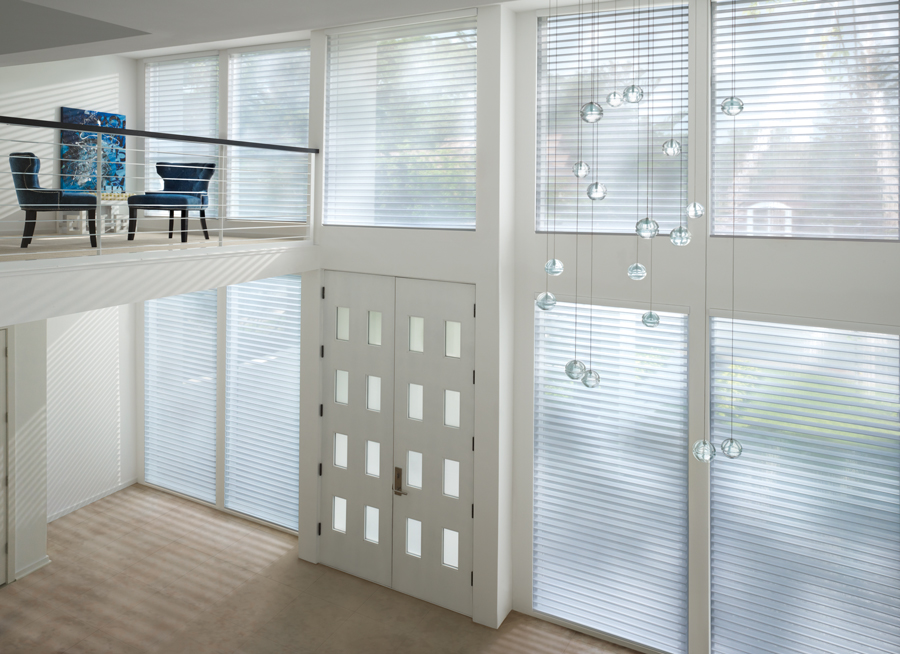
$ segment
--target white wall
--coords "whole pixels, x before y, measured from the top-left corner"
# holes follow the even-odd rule
[[[60,120],[61,106],[125,114],[128,127],[135,127],[137,99],[137,64],[135,60],[117,56],[104,56],[55,62],[6,67],[0,67],[0,115],[54,121]],[[21,233],[25,213],[19,211],[9,174],[8,153],[15,151],[31,151],[41,158],[41,184],[47,187],[59,189],[58,174],[59,140],[58,131],[16,126],[0,125],[0,233]],[[56,231],[52,221],[56,213],[46,212],[38,215],[38,232]]]
[[[47,325],[47,520],[51,521],[136,481],[133,406],[134,372],[134,340],[133,307],[121,306],[49,319]]]

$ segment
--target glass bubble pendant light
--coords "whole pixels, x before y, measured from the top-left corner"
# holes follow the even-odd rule
[[[594,388],[598,386],[600,382],[599,374],[592,370],[587,370],[582,379],[582,383],[589,388]]]
[[[566,364],[565,369],[566,375],[573,380],[579,380],[584,377],[586,370],[585,364],[575,358]]]
[[[606,197],[607,193],[607,189],[604,184],[598,182],[594,182],[588,186],[587,192],[587,196],[592,200],[602,200]]]
[[[634,263],[629,266],[627,272],[628,277],[633,280],[638,281],[643,280],[647,275],[646,268],[642,264],[638,263]]]
[[[732,437],[730,437],[722,441],[720,448],[724,455],[731,459],[736,459],[742,454],[742,446],[740,442]]]
[[[624,103],[624,99],[622,94],[617,91],[613,91],[607,95],[606,100],[609,106],[615,108],[620,107]]]
[[[554,308],[557,302],[555,296],[551,292],[547,291],[540,294],[536,300],[536,306],[542,310],[546,311]]]
[[[705,213],[705,209],[702,204],[696,202],[692,202],[687,206],[686,211],[688,218],[695,219],[703,217]]]
[[[680,225],[680,226],[672,230],[670,234],[670,239],[673,245],[682,247],[687,245],[690,243],[692,236],[686,225]]]
[[[590,172],[590,167],[587,163],[583,161],[578,161],[573,166],[572,171],[576,178],[582,179],[586,177]]]
[[[630,85],[624,89],[623,94],[625,102],[632,103],[639,103],[643,98],[643,90],[638,85]]]
[[[699,461],[706,463],[711,462],[716,455],[716,448],[712,443],[704,439],[695,442],[692,448],[693,456]]]
[[[651,310],[643,314],[642,318],[642,322],[645,326],[649,328],[653,328],[659,325],[660,321],[659,315]]]
[[[580,116],[585,122],[593,124],[599,121],[603,116],[603,111],[602,106],[592,101],[583,105],[580,110]]]
[[[639,237],[646,239],[650,239],[656,236],[659,231],[659,226],[657,222],[651,218],[647,217],[636,222],[636,232]]]
[[[737,116],[743,111],[744,105],[741,99],[735,96],[730,96],[721,103],[722,112],[729,116]]]
[[[665,155],[670,157],[679,155],[682,150],[680,142],[673,138],[668,140],[664,142],[662,146],[662,150]]]
[[[550,260],[546,263],[544,268],[546,273],[551,276],[558,276],[562,274],[564,270],[564,266],[563,262],[555,258]]]

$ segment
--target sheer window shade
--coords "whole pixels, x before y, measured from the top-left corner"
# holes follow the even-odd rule
[[[593,306],[593,322],[589,318],[590,306],[582,305],[577,305],[559,302],[551,313],[535,309],[535,352],[533,606],[534,610],[672,654],[686,652],[687,606],[687,316],[660,312],[661,325],[650,331],[640,322],[643,311]],[[578,358],[600,374],[600,386],[591,390],[565,376],[564,365],[577,354]]]
[[[778,0],[763,2],[713,2],[713,88],[712,233],[721,235],[793,237],[870,239],[898,239],[898,197],[900,148],[898,120],[898,62],[900,58],[900,4],[881,0]],[[722,114],[718,104],[732,93],[732,54],[736,64],[734,90],[746,107],[736,120]],[[736,183],[732,185],[732,153],[736,154]],[[732,36],[732,9],[737,13]]]
[[[219,82],[218,55],[145,63],[145,128],[149,131],[213,138],[218,138],[218,92]],[[219,164],[218,149],[216,145],[153,139],[145,139],[145,181],[147,190],[162,189],[162,181],[156,170],[156,163],[161,161],[186,163],[211,162]],[[213,216],[218,214],[217,207],[220,172],[216,172],[210,185],[210,205],[206,215]]]
[[[743,456],[733,461],[716,459],[712,466],[712,654],[874,654],[900,651],[900,425],[898,421],[900,372],[897,336],[755,322],[712,319],[712,435],[717,444],[732,434],[743,444]],[[732,378],[735,385],[732,413]]]
[[[300,397],[300,276],[286,276],[229,286],[227,292],[227,366],[225,465],[225,507],[295,530],[298,529]]]
[[[324,223],[338,225],[471,229],[475,227],[476,47],[476,21],[474,17],[379,30],[331,35],[328,39],[328,77],[326,99],[326,122]]]
[[[145,307],[145,477],[147,482],[211,503],[216,501],[216,449],[217,291],[212,290],[147,301]]]
[[[308,140],[310,61],[308,43],[286,49],[233,53],[229,61],[229,92],[228,135],[229,139],[306,147]],[[282,221],[307,221],[309,211],[309,156],[302,154],[229,147],[230,165],[228,190],[229,202],[229,217],[251,220],[272,219]]]
[[[650,213],[666,233],[679,224],[686,201],[688,136],[688,11],[687,4],[638,10],[626,9],[596,13],[580,18],[576,13],[539,19],[537,110],[536,230],[634,233],[635,223]],[[633,80],[646,92],[642,103],[612,108],[606,102],[607,95],[615,89],[621,93]],[[603,118],[593,126],[579,120],[578,109],[592,98],[604,108]],[[587,186],[596,180],[607,186],[608,195],[603,201],[591,201],[586,194]],[[661,144],[672,137],[681,142],[682,154],[674,157],[664,155]],[[590,176],[576,180],[571,168],[580,159],[592,166]],[[652,196],[648,212],[647,148],[652,162]],[[648,143],[648,111],[652,128]]]

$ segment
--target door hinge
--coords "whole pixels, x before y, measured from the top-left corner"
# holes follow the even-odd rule
[[[477,305],[473,304],[473,317],[477,317]]]
[[[318,523],[317,535],[321,536],[321,522]]]
[[[6,543],[5,546],[5,553],[8,554],[8,543]]]
[[[473,384],[475,384],[475,372],[473,369]]]
[[[318,475],[321,476],[322,476],[323,472],[323,468],[322,463],[319,463],[318,466]]]
[[[324,285],[321,289],[321,299],[325,299],[325,288]]]
[[[4,416],[4,422],[8,424],[8,412],[6,412]]]
[[[472,450],[474,453],[475,449],[475,439],[473,436],[472,441]]]
[[[8,475],[5,476],[4,484],[7,488],[9,485],[9,479]]]
[[[470,584],[473,588],[474,584],[474,574],[473,570],[470,574]]]
[[[325,405],[321,404],[320,405],[319,413],[320,417],[323,417],[324,413],[324,406]]]
[[[320,358],[324,358],[325,349],[324,345],[321,345],[320,348]]]
[[[474,504],[471,505],[471,510],[472,518],[474,518]]]

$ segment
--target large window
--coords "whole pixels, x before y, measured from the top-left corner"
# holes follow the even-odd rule
[[[300,276],[286,276],[231,286],[227,290],[227,358],[225,460],[225,507],[296,530],[298,525],[299,497],[300,375]]]
[[[145,308],[145,481],[294,531],[298,527],[300,410],[300,276],[291,275],[230,286],[221,294],[216,289],[146,302]],[[220,360],[218,325],[225,324],[224,359]],[[224,387],[224,403],[217,403],[217,388]],[[217,451],[224,451],[224,466],[217,465]]]
[[[324,223],[334,225],[347,225],[471,229],[475,227],[476,47],[475,17],[370,31],[345,33],[329,36],[326,123]]]
[[[145,302],[145,433],[144,437],[145,481],[208,502],[216,501],[217,334],[217,292],[211,290],[149,301]]]
[[[661,325],[650,331],[641,322],[642,311],[560,303],[551,312],[535,311],[535,353],[533,603],[534,610],[672,654],[687,652],[687,316],[660,312]],[[600,386],[590,389],[566,376],[563,366],[575,355],[600,374]]]
[[[688,134],[688,7],[681,5],[555,16],[539,20],[537,103],[536,230],[543,231],[616,232],[634,234],[635,222],[648,215],[654,217],[665,234],[678,225],[686,205]],[[640,103],[611,107],[605,100],[614,89],[621,93],[630,84],[641,86],[645,97]],[[578,108],[593,99],[603,107],[603,117],[593,126],[579,119]],[[585,192],[592,182],[604,183],[609,193],[604,200],[591,201]],[[682,151],[678,156],[667,156],[662,149],[663,143],[673,138],[681,143]],[[588,176],[579,180],[573,173],[573,165],[582,160],[592,168]]]
[[[712,319],[712,436],[717,443],[733,434],[744,446],[740,459],[716,461],[712,464],[712,650],[714,654],[810,654],[874,654],[900,651],[900,350],[897,336],[724,319]]]
[[[725,0],[713,3],[713,90],[712,233],[720,235],[870,239],[897,239],[900,142],[898,66],[900,59],[900,4],[881,0]],[[733,93],[743,99],[745,110],[734,119],[723,114],[717,105]]]

